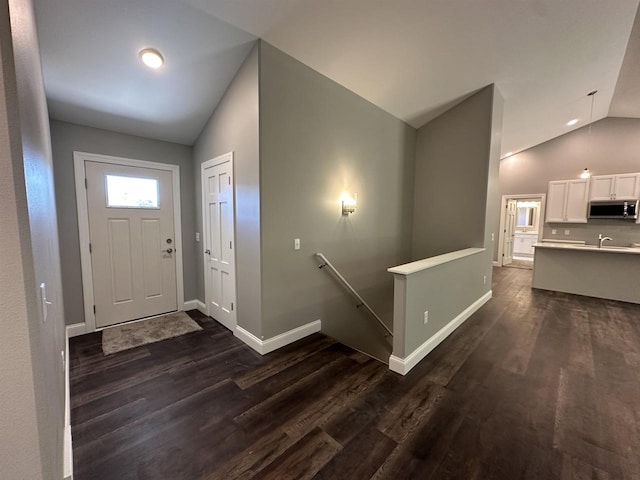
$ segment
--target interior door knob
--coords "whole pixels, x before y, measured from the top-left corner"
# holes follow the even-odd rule
[[[162,251],[168,254],[170,254],[174,251],[173,250],[172,248],[168,248],[168,249]]]
[[[211,253],[209,249],[206,249],[204,253],[208,255],[212,254]]]

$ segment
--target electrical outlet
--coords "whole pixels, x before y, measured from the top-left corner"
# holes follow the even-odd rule
[[[556,235],[557,234],[557,230],[556,229],[552,229],[551,231],[552,235]]]
[[[424,324],[426,325],[428,322],[428,318],[429,314],[428,310],[424,312]]]
[[[564,231],[564,235],[570,235],[570,231],[569,229],[565,229]]]
[[[300,240],[301,239],[298,238],[294,239],[294,250],[300,250]]]
[[[483,277],[483,284],[487,285],[486,284],[487,280],[487,276],[485,274]]]
[[[200,242],[200,234],[201,233],[197,232],[195,234],[195,240],[196,242]]]

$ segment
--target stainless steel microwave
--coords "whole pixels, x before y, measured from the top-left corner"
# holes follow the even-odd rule
[[[589,218],[600,219],[623,219],[634,220],[638,218],[638,200],[616,200],[614,201],[592,201],[589,205]]]

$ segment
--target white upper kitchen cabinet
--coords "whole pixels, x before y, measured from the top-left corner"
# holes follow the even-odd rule
[[[595,200],[611,200],[613,195],[615,180],[615,175],[603,175],[601,176],[595,176],[591,177],[591,183],[590,200],[594,201]]]
[[[630,173],[632,174],[609,175],[595,176],[591,178],[591,187],[590,200],[594,201],[611,200],[623,200],[638,199],[640,196],[640,173]]]
[[[568,181],[551,181],[549,183],[546,210],[546,223],[556,223],[565,222],[566,202],[568,187]]]
[[[549,182],[546,210],[546,223],[587,223],[587,207],[589,195],[589,179],[578,179],[576,180],[566,180]]]
[[[615,200],[637,200],[640,196],[640,173],[633,173],[631,174],[616,175],[616,178],[614,194]]]

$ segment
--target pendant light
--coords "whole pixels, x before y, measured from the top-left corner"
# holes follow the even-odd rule
[[[591,98],[591,105],[590,116],[589,127],[588,138],[589,138],[588,142],[592,148],[593,147],[592,132],[593,112],[594,108],[595,96],[598,91],[594,90],[588,93]],[[588,168],[585,168],[581,174],[580,173],[580,178],[587,179],[591,177],[591,174]]]

